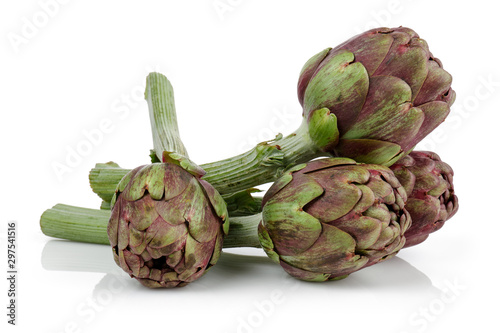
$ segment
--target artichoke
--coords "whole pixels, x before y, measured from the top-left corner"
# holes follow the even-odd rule
[[[112,210],[107,230],[115,261],[122,269],[145,286],[153,288],[163,288],[181,287],[199,278],[212,266],[216,263],[220,255],[224,237],[228,231],[227,211],[224,201],[218,192],[208,183],[200,178],[204,171],[191,165],[187,168],[184,162],[177,164],[172,161],[165,163],[157,163],[138,167],[129,172],[119,183],[112,204]]]
[[[443,226],[445,222],[453,216],[458,210],[458,199],[454,192],[453,179],[453,170],[448,164],[442,161],[436,153],[425,151],[414,151],[390,167],[408,194],[408,199],[405,206],[412,218],[412,226],[405,232],[406,243],[404,247],[408,247],[419,244],[428,238],[429,234],[438,230]]]
[[[442,64],[429,50],[427,43],[409,28],[400,27],[394,29],[384,28],[372,29],[354,37],[334,48],[328,48],[312,57],[304,66],[301,72],[298,84],[298,96],[312,135],[318,119],[325,123],[325,115],[330,115],[333,129],[330,140],[320,137],[318,141],[323,151],[329,152],[333,155],[354,158],[357,162],[382,164],[389,166],[413,149],[415,145],[445,120],[455,99],[455,92],[451,89],[452,76],[443,69]]]
[[[280,264],[290,275],[303,280],[320,281],[340,279],[358,270],[394,256],[404,245],[405,241],[404,233],[411,224],[411,217],[404,207],[406,192],[391,170],[384,166],[369,164],[357,164],[354,160],[346,158],[325,158],[296,166],[273,184],[263,198],[262,220],[258,227],[259,238],[262,246],[269,257]]]

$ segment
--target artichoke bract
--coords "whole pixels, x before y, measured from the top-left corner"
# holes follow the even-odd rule
[[[184,163],[156,163],[135,168],[122,179],[117,188],[108,227],[108,235],[116,263],[126,272],[145,286],[153,288],[164,288],[181,287],[199,278],[216,263],[220,255],[224,237],[228,231],[227,209],[224,201],[218,192],[208,183],[201,179],[203,171],[191,165],[187,168],[182,164]]]
[[[394,256],[405,244],[404,234],[412,222],[410,216],[404,207],[406,192],[391,170],[384,166],[369,164],[359,164],[349,158],[324,158],[294,167],[274,183],[263,198],[262,220],[258,228],[261,245],[269,257],[280,264],[289,274],[299,279],[311,281],[322,281],[340,279],[358,270]]]
[[[328,48],[312,57],[303,67],[298,83],[298,96],[303,109],[305,119],[309,122],[311,137],[315,140],[313,128],[317,127],[318,119],[322,122],[331,122],[333,129],[329,139],[319,135],[317,141],[322,150],[337,156],[353,158],[358,162],[391,165],[410,151],[446,118],[455,99],[455,93],[451,87],[452,76],[444,70],[441,61],[432,55],[426,42],[414,31],[408,28],[401,27],[393,29],[385,28],[372,29],[354,37],[334,48]]]
[[[448,164],[442,161],[436,153],[425,151],[413,151],[390,167],[405,189],[408,195],[408,199],[405,206],[412,218],[412,226],[405,232],[406,243],[404,247],[409,247],[421,243],[428,238],[429,234],[438,230],[443,226],[445,222],[453,216],[458,210],[458,199],[455,194],[453,182],[453,170]]]

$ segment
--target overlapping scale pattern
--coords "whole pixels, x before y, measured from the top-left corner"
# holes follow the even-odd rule
[[[108,226],[108,234],[116,263],[125,271],[144,285],[153,288],[169,288],[183,286],[201,277],[209,268],[215,264],[220,255],[224,237],[228,230],[227,213],[224,202],[217,191],[208,184],[178,165],[171,163],[155,163],[150,165],[138,167],[129,173],[118,186],[110,220]]]
[[[381,261],[395,255],[405,244],[404,234],[411,224],[410,216],[404,207],[406,199],[406,192],[392,171],[387,167],[371,164],[358,164],[353,160],[345,158],[328,158],[316,160],[296,167],[272,185],[263,199],[262,221],[259,226],[259,236],[263,247],[269,257],[278,262],[291,275],[303,280],[320,281],[343,278],[353,272]]]

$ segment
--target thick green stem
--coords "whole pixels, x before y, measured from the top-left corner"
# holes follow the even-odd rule
[[[125,169],[120,168],[119,165],[113,162],[106,163],[99,163],[90,171],[89,176],[89,180],[92,190],[105,202],[110,203],[115,191],[117,185],[124,176],[131,170]]]
[[[187,151],[180,138],[177,121],[173,89],[172,85],[164,75],[157,73],[150,73],[147,78],[145,96],[148,104],[153,140],[154,149],[159,160],[162,161],[162,155],[164,151],[173,152],[188,157]]]
[[[228,235],[224,239],[223,248],[250,247],[260,248],[261,247],[258,235],[258,226],[261,220],[261,213],[259,213],[254,215],[237,217],[230,217],[228,222],[230,222]]]
[[[316,157],[325,155],[318,149],[309,136],[307,122],[304,121],[302,125],[293,133],[283,138],[279,135],[277,139],[259,144],[254,148],[247,152],[237,156],[216,162],[200,165],[208,173],[202,178],[210,183],[222,194],[238,192],[248,188],[267,183],[273,182],[282,175],[287,168],[293,165],[306,162]]]
[[[109,210],[100,210],[84,208],[61,204],[58,204],[43,213],[40,220],[40,226],[43,233],[47,236],[82,242],[102,244],[109,244],[107,233],[107,226],[111,213]]]
[[[284,138],[280,137],[274,140],[261,143],[249,151],[234,157],[211,163],[199,165],[207,172],[203,179],[207,181],[223,195],[239,192],[255,186],[275,181],[287,168],[296,164],[303,163],[320,156],[328,156],[316,147],[310,138],[306,121],[298,128],[298,130]],[[119,181],[130,169],[109,168],[102,164],[98,164],[90,173],[90,186],[103,200],[112,196]]]
[[[101,210],[77,207],[63,204],[57,204],[52,208],[45,211],[42,215],[40,221],[41,230],[47,236],[75,241],[81,242],[101,244],[109,244],[107,232],[107,227],[111,212],[108,210]],[[229,233],[225,238],[224,243],[224,248],[245,247],[260,247],[257,231],[257,227],[260,221],[261,215],[256,213],[255,215],[240,217],[231,217]]]

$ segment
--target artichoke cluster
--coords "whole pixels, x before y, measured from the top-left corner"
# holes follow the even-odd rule
[[[401,27],[394,29],[374,29],[358,35],[334,48],[328,48],[312,57],[303,67],[298,84],[298,96],[311,134],[318,118],[335,124],[333,140],[325,141],[318,135],[311,136],[324,151],[340,157],[314,161],[294,168],[273,184],[264,197],[262,219],[259,230],[262,246],[270,258],[277,262],[291,275],[302,280],[321,281],[343,278],[353,272],[396,255],[400,249],[421,243],[433,232],[439,229],[458,210],[458,201],[453,189],[453,170],[434,152],[412,151],[420,141],[445,120],[455,99],[455,92],[451,89],[452,76],[442,68],[442,63],[432,55],[426,42],[410,29]],[[345,156],[354,159],[347,162]]]
[[[124,271],[147,287],[156,288],[181,287],[200,278],[216,263],[228,239],[227,247],[244,246],[260,246],[269,257],[295,278],[308,281],[339,280],[352,273],[393,257],[402,249],[422,243],[458,211],[458,199],[454,192],[452,168],[435,153],[414,150],[417,144],[445,120],[455,99],[451,75],[443,69],[441,61],[432,55],[426,42],[410,28],[373,28],[335,47],[323,50],[307,61],[299,75],[298,98],[303,110],[301,127],[289,136],[262,143],[247,153],[228,159],[198,166],[190,160],[178,135],[172,89],[169,81],[161,74],[153,73],[148,77],[146,95],[150,111],[155,151],[151,153],[152,163],[129,170],[119,168],[117,164],[108,164],[91,171],[90,179],[93,190],[104,200],[101,209],[110,209],[107,233],[115,261]],[[262,199],[253,195],[253,187],[265,183],[272,183]],[[42,230],[50,230],[52,236],[65,237],[42,223]]]
[[[422,151],[413,151],[389,168],[381,165],[357,163],[353,160],[345,158],[327,158],[296,166],[271,186],[263,199],[262,219],[258,230],[262,246],[269,257],[279,264],[291,275],[302,280],[315,281],[336,280],[347,277],[351,273],[392,257],[401,249],[421,243],[433,232],[441,228],[445,222],[455,214],[458,208],[458,200],[455,194],[452,180],[453,172],[449,165],[441,161],[436,153]]]

